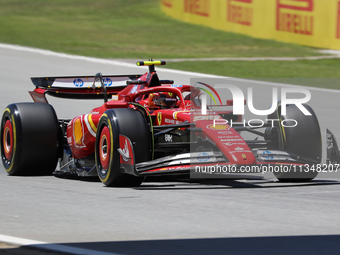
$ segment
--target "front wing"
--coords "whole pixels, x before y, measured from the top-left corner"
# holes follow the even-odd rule
[[[189,174],[194,177],[203,174],[218,174],[241,173],[256,173],[289,171],[290,172],[301,172],[309,170],[310,160],[299,157],[298,156],[285,151],[273,150],[263,150],[257,149],[253,151],[257,160],[256,164],[242,165],[237,165],[231,162],[230,163],[221,151],[213,151],[186,153],[163,157],[151,161],[134,164],[122,164],[121,169],[124,173],[137,176],[153,176],[172,175]],[[124,153],[120,155],[124,158]],[[135,162],[132,160],[128,162]]]

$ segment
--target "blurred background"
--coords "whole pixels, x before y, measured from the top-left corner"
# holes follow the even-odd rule
[[[151,59],[164,59],[168,61],[167,68],[236,77],[259,79],[282,78],[281,82],[339,89],[340,85],[338,79],[305,81],[301,78],[340,78],[339,52],[335,49],[340,49],[339,14],[339,1],[305,0],[272,1],[236,0],[225,1],[213,0],[113,0],[2,0],[0,6],[0,42],[27,46],[78,55],[128,61]]]

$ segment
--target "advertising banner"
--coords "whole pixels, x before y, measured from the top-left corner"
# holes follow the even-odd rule
[[[161,7],[163,12],[172,17],[187,22],[207,26],[216,29],[248,35],[254,37],[293,43],[323,48],[340,50],[340,0],[161,0]]]

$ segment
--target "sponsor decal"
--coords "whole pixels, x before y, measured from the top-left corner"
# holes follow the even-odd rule
[[[67,137],[67,141],[69,145],[72,145],[72,137]]]
[[[160,171],[173,170],[183,170],[190,169],[190,166],[175,166],[173,167],[166,167],[158,169],[151,170],[145,171],[148,172]]]
[[[79,78],[76,79],[75,78],[73,82],[76,87],[82,87],[84,84],[83,80]]]
[[[245,142],[241,143],[243,142],[229,142],[225,143],[222,143],[228,146],[237,145],[246,145],[246,143]]]
[[[165,117],[164,122],[170,124],[175,124],[175,120],[170,119],[166,118]]]
[[[83,136],[83,131],[81,122],[80,118],[79,118],[75,120],[74,125],[74,131],[75,141],[77,145],[81,144],[81,140]]]
[[[104,85],[107,86],[111,86],[112,84],[112,80],[109,78],[104,78],[103,81]]]
[[[160,111],[157,115],[157,121],[158,125],[161,125],[162,119],[162,114]]]
[[[210,0],[184,0],[184,12],[191,13],[197,15],[208,17],[210,16]]]
[[[73,134],[76,148],[77,147],[81,147],[79,148],[87,147],[84,144],[84,130],[82,122],[82,115],[74,120],[73,127]]]
[[[238,147],[234,149],[237,151],[244,151],[244,148]]]
[[[239,24],[247,26],[251,26],[253,21],[253,11],[252,0],[228,0],[227,9],[227,21],[233,23]]]
[[[233,132],[229,131],[219,131],[218,134],[233,134]]]
[[[209,129],[218,130],[229,130],[230,128],[230,126],[221,124],[215,124],[217,125],[213,124],[209,124],[211,125],[207,125],[208,130]]]
[[[240,153],[240,151],[232,151],[230,153],[232,154],[236,153]],[[251,151],[249,150],[245,150],[241,152],[246,152],[251,153]],[[241,154],[244,155],[246,154]]]
[[[168,167],[167,170],[171,170],[184,169],[188,169],[191,167],[189,166],[177,166],[173,167]]]
[[[165,135],[165,141],[168,142],[172,142],[172,135],[166,134]]]
[[[263,152],[263,158],[270,160],[272,160],[274,157],[272,153],[269,151],[267,150]]]
[[[205,152],[201,153],[198,155],[198,161],[201,162],[206,162],[210,160],[210,156]]]
[[[135,93],[137,91],[138,85],[134,85],[134,86],[131,91],[130,93]]]
[[[170,85],[173,87],[183,87],[183,85]]]
[[[218,115],[196,115],[198,116],[194,116],[193,121],[204,120],[211,120],[220,119],[222,118]]]
[[[277,18],[276,24],[277,22],[276,31],[282,31],[291,33],[309,35],[313,35],[314,27],[314,18],[313,14],[314,6],[314,0],[277,0],[277,15],[276,20]]]
[[[336,4],[338,5],[337,8],[337,19],[336,30],[337,28],[336,33],[336,38],[339,39],[340,39],[340,1]]]
[[[225,142],[239,141],[245,141],[242,139],[224,139],[220,141]]]

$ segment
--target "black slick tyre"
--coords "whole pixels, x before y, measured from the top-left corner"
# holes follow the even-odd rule
[[[301,159],[305,159],[306,161],[310,161],[308,169],[307,167],[298,168],[294,171],[286,172],[274,172],[275,177],[280,181],[285,182],[296,182],[309,181],[315,178],[318,173],[312,166],[314,164],[321,164],[322,150],[322,144],[321,133],[319,123],[315,113],[309,105],[303,105],[312,115],[306,115],[295,105],[287,105],[285,116],[281,115],[280,106],[277,113],[280,120],[279,126],[280,140],[280,149],[284,150],[297,156]],[[282,121],[288,127],[284,127],[281,123]],[[294,127],[293,127],[296,123],[298,124]]]
[[[135,157],[134,161],[137,163],[144,162],[150,160],[150,132],[146,121],[142,114],[138,111],[131,109],[121,108],[123,109],[114,109],[106,111],[102,116],[98,124],[95,148],[95,156],[97,172],[100,179],[106,186],[125,187],[130,187],[139,186],[145,178],[124,173],[122,173],[121,166],[121,156],[118,150],[120,148],[119,139],[119,135],[123,135],[129,138],[132,144]]]
[[[58,138],[58,120],[55,112],[52,106],[48,104],[38,103],[17,103],[8,105],[3,114],[1,122],[1,158],[5,169],[9,175],[47,175],[52,173],[57,165],[58,155],[60,148],[60,142]]]

